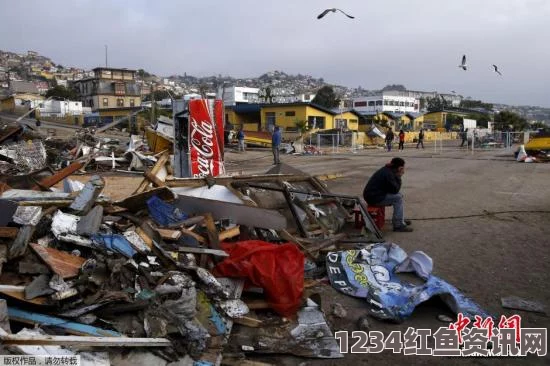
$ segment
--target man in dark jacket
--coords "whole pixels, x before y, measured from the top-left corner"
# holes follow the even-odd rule
[[[400,192],[405,166],[404,159],[396,157],[391,160],[391,162],[374,173],[370,178],[364,189],[363,194],[364,199],[369,205],[380,206],[393,206],[393,216],[392,220],[394,231],[405,232],[409,232],[414,231],[410,228],[411,222],[404,219],[403,197]]]
[[[282,139],[280,128],[277,126],[275,126],[274,131],[272,135],[272,150],[274,158],[274,164],[276,165],[280,164],[279,153],[280,146],[281,142],[281,137]]]
[[[387,132],[386,135],[385,141],[387,150],[389,152],[391,152],[393,140],[394,140],[394,134],[391,127],[389,127]]]

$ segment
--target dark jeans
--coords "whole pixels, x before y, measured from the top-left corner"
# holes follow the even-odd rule
[[[280,164],[279,153],[279,146],[272,146],[272,151],[274,158],[274,163],[275,165]]]
[[[418,150],[420,144],[421,145],[422,145],[423,150],[424,148],[423,139],[419,139],[416,147]]]
[[[401,227],[406,225],[404,221],[404,213],[403,196],[400,192],[396,194],[387,194],[384,199],[380,202],[375,205],[378,206],[393,206],[393,213],[392,222],[394,228]]]
[[[404,141],[400,141],[399,144],[398,150],[404,150]]]

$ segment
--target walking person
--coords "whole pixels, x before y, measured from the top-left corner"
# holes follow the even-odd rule
[[[404,211],[403,196],[400,192],[402,181],[405,169],[405,161],[401,158],[397,157],[392,159],[390,163],[381,168],[371,176],[363,191],[363,196],[368,205],[379,206],[393,206],[393,216],[392,220],[393,226],[393,230],[399,232],[412,232],[411,221],[404,219]]]
[[[279,126],[275,126],[274,131],[272,135],[272,149],[274,160],[274,164],[276,165],[280,164],[279,154],[279,150],[281,141],[281,134]]]
[[[237,134],[238,144],[238,149],[239,153],[241,151],[245,152],[245,134],[242,127],[241,126]]]
[[[398,136],[399,136],[399,143],[398,150],[404,150],[405,134],[405,132],[401,129]]]
[[[423,128],[421,128],[418,137],[418,142],[416,148],[418,149],[420,145],[422,145],[422,149],[424,149],[424,142],[423,144],[424,137],[424,133]]]
[[[394,140],[394,134],[391,127],[389,127],[387,132],[386,135],[385,141],[386,143],[386,147],[388,152],[391,152],[393,140]]]
[[[461,143],[460,147],[463,147],[465,143],[466,143],[468,147],[467,138],[468,132],[468,128],[467,128],[461,132],[462,143]]]

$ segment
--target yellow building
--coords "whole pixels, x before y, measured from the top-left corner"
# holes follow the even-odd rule
[[[359,130],[365,132],[370,130],[372,122],[373,123],[390,127],[395,130],[399,130],[402,129],[406,131],[415,130],[416,122],[420,115],[416,113],[408,113],[402,114],[390,112],[378,112],[377,114],[365,117],[367,123],[360,126]]]
[[[333,110],[309,103],[305,102],[298,102],[299,103],[264,104],[240,104],[233,106],[226,106],[225,111],[226,121],[236,126],[241,126],[247,131],[270,131],[273,126],[278,126],[286,131],[290,131],[297,130],[296,122],[307,121],[309,129],[324,130],[339,128],[350,130],[357,131],[359,127],[360,114],[353,110],[345,110],[343,111]]]
[[[416,127],[415,129],[423,128],[429,130],[436,130],[445,129],[448,114],[449,115],[453,115],[461,117],[467,117],[471,112],[448,110],[441,110],[443,111],[431,112],[426,113],[419,118],[415,121]]]
[[[135,111],[141,109],[141,93],[140,88],[135,79],[136,70],[109,68],[94,68],[94,77],[76,81],[73,83],[73,87],[77,92],[84,107],[91,107],[93,112],[98,112],[103,124],[111,122],[129,115]]]
[[[0,100],[0,111],[12,113],[23,113],[29,110],[29,108],[33,108],[37,106],[37,102],[42,100],[45,98],[39,94],[38,89],[34,83],[22,81],[15,81],[11,80],[9,83],[9,95]]]

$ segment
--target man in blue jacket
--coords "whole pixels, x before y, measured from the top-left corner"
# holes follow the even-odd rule
[[[392,222],[394,231],[403,232],[411,232],[414,230],[409,227],[412,223],[404,218],[403,195],[399,193],[405,168],[405,161],[401,158],[396,157],[392,159],[390,163],[386,165],[374,173],[370,178],[363,191],[363,196],[368,205],[379,206],[393,206],[393,215]]]
[[[274,164],[276,165],[280,164],[279,155],[279,151],[281,140],[281,134],[280,130],[278,126],[276,126],[272,135],[272,150],[274,158]]]

